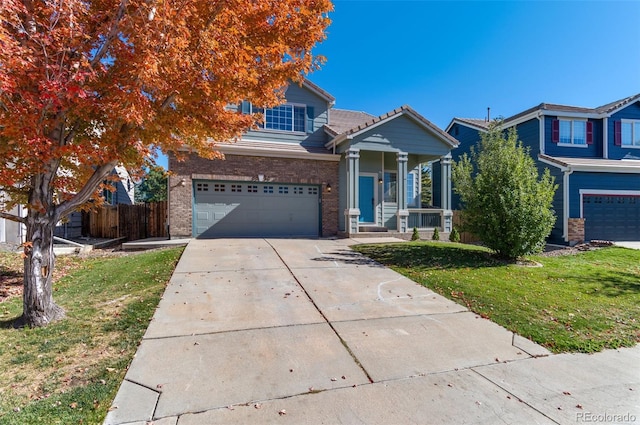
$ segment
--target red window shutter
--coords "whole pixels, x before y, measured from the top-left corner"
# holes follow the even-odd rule
[[[559,141],[559,119],[558,121],[557,119],[552,121],[552,142],[554,143],[558,143]]]
[[[592,145],[593,143],[593,122],[591,121],[587,121],[586,126],[586,141],[587,145]]]
[[[621,121],[615,121],[614,124],[614,144],[617,146],[621,146],[622,138],[621,123],[622,125]]]

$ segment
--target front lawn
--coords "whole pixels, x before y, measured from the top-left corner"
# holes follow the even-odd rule
[[[42,328],[13,329],[12,322],[22,313],[22,299],[16,291],[22,261],[18,254],[0,252],[0,283],[7,298],[0,302],[0,396],[0,424],[101,424],[109,408],[183,249],[176,248],[102,258],[59,257],[54,276],[54,300],[66,310],[67,318]]]
[[[640,341],[640,251],[613,247],[564,256],[533,256],[528,259],[542,264],[542,267],[528,267],[501,262],[491,257],[488,250],[475,246],[449,243],[416,242],[399,244],[355,246],[354,249],[445,296],[507,328],[546,347],[554,352],[595,352],[603,349],[634,345]]]

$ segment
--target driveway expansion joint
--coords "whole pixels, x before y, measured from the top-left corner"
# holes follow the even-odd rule
[[[268,241],[265,242],[272,248],[282,263],[303,291],[316,310],[324,319],[358,367],[359,367],[368,379],[371,384],[374,380],[361,362],[356,356],[345,340],[342,337],[335,328],[332,323],[325,314],[312,297],[308,290],[304,286],[289,266],[284,260],[276,248]]]

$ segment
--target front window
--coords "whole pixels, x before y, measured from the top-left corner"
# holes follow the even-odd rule
[[[283,105],[273,108],[266,108],[264,114],[264,128],[268,129],[285,131],[304,132],[305,130],[305,107],[292,105]]]
[[[410,172],[407,176],[407,207],[419,207],[418,199],[419,201],[419,189],[418,172]]]
[[[621,126],[621,136],[622,146],[633,147],[640,147],[640,121],[636,120],[623,120]]]
[[[384,193],[384,202],[388,202],[393,203],[397,202],[397,172],[385,172],[384,175],[383,187]]]
[[[566,120],[561,119],[559,122],[559,141],[561,144],[582,145],[587,145],[586,136],[586,121]]]
[[[262,113],[265,121],[261,124],[261,128],[272,130],[294,132],[305,132],[308,126],[312,130],[312,108],[304,105],[299,105],[287,104],[265,109],[256,107],[249,102],[243,101],[240,106],[240,110],[243,114]]]

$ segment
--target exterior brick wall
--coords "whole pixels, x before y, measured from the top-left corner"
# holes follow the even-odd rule
[[[265,182],[312,184],[322,185],[321,202],[322,236],[332,236],[338,233],[338,177],[339,161],[332,161],[229,155],[223,160],[213,160],[203,159],[192,153],[184,162],[177,161],[174,155],[169,154],[169,169],[172,174],[169,179],[169,209],[170,233],[172,238],[192,236],[192,198],[192,179],[252,181],[258,181],[258,174],[263,174]],[[327,184],[331,184],[331,191],[327,191]]]
[[[583,243],[585,240],[585,232],[584,227],[585,223],[585,219],[581,218],[568,218],[568,236],[569,242],[572,246],[578,243]]]

